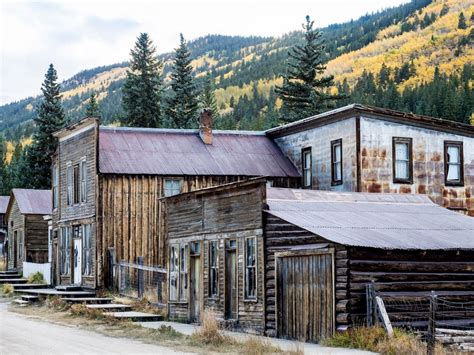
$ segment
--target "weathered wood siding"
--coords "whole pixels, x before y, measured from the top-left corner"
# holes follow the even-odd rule
[[[169,245],[188,243],[195,241],[202,241],[202,309],[212,310],[220,320],[224,321],[225,297],[225,241],[234,238],[237,242],[236,258],[237,268],[237,319],[230,324],[245,331],[264,333],[264,249],[262,229],[262,203],[264,196],[264,185],[258,184],[227,191],[223,190],[207,193],[198,192],[186,197],[179,197],[175,200],[170,201],[167,210],[167,232]],[[246,300],[244,296],[244,278],[245,272],[244,245],[246,237],[256,237],[257,269],[257,299]],[[209,243],[214,240],[218,242],[218,296],[214,298],[209,297]],[[169,315],[171,319],[189,320],[189,295],[186,302],[169,302]]]
[[[22,268],[22,262],[25,261],[24,257],[21,259],[18,258],[18,240],[14,238],[15,232],[20,233],[18,232],[24,233],[25,229],[25,217],[20,211],[17,201],[14,198],[8,217],[8,222],[9,230],[8,228],[9,249],[10,249],[8,257],[8,269],[14,268],[15,258],[17,262],[17,268],[20,269]],[[25,254],[22,255],[25,256]]]
[[[25,254],[27,262],[42,263],[48,263],[48,222],[43,219],[43,215],[25,215]]]

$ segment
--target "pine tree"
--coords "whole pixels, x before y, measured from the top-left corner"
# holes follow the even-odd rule
[[[445,15],[449,12],[449,8],[447,4],[444,4],[440,12],[440,15],[439,16],[441,17]]]
[[[7,172],[6,155],[6,148],[3,137],[0,133],[0,195],[8,195],[10,189]]]
[[[170,121],[170,125],[175,128],[191,128],[196,126],[197,120],[198,101],[197,97],[196,88],[192,72],[191,59],[191,55],[186,42],[182,34],[180,34],[180,45],[176,50],[173,65],[173,70],[171,74],[171,89],[170,96],[168,100],[167,111],[167,117]]]
[[[162,109],[161,105],[162,89],[162,77],[161,73],[163,64],[156,56],[156,49],[147,33],[141,33],[137,38],[135,46],[131,51],[131,59],[127,76],[123,89],[122,105],[126,114],[126,124],[130,126],[143,127],[159,127],[161,122]]]
[[[462,11],[459,15],[458,22],[458,29],[465,29],[467,28],[466,19],[463,12]]]
[[[283,82],[282,86],[276,88],[276,93],[282,101],[281,115],[284,122],[290,122],[317,114],[332,106],[335,99],[340,97],[329,94],[329,88],[334,85],[333,80],[333,76],[323,76],[326,66],[324,65],[325,55],[325,48],[320,30],[313,29],[314,22],[307,15],[305,24],[303,24],[304,34],[304,45],[295,45],[288,53],[290,60],[287,73],[283,76]]]
[[[200,97],[200,101],[202,108],[210,108],[214,119],[215,121],[218,117],[218,111],[217,104],[214,91],[214,86],[209,72],[208,72],[205,79],[203,88],[202,93]]]
[[[57,139],[53,137],[53,133],[63,128],[67,123],[61,101],[60,86],[57,82],[57,73],[53,65],[50,65],[41,88],[43,99],[37,110],[37,115],[34,119],[36,126],[36,130],[33,136],[33,140],[32,144],[28,149],[28,153],[27,157],[29,170],[27,168],[28,176],[28,184],[33,188],[50,189],[50,177],[51,159],[57,147]]]
[[[92,93],[90,97],[89,101],[86,108],[86,117],[99,117],[100,114],[99,111],[98,103],[97,102],[95,93]]]

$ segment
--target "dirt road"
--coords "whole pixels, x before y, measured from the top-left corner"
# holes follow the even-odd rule
[[[53,324],[29,317],[8,311],[6,303],[0,301],[0,355],[9,354],[180,354],[169,348],[148,344],[137,341],[121,338],[113,338],[75,327],[71,327]]]

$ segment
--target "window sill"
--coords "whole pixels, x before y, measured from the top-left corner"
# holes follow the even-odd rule
[[[342,180],[340,181],[333,181],[331,182],[331,186],[336,186],[343,185],[343,181]]]
[[[258,298],[246,298],[248,299],[244,299],[243,302],[246,303],[258,303]]]
[[[454,187],[464,187],[464,183],[462,182],[451,182],[445,181],[445,186]]]
[[[169,304],[176,304],[180,305],[178,304],[184,304],[182,305],[187,304],[188,304],[188,301],[168,301]]]
[[[398,184],[411,184],[409,185],[413,184],[413,180],[411,179],[406,180],[402,179],[395,179],[394,178],[393,183]]]

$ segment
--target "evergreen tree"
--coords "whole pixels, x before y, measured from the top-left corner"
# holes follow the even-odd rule
[[[6,148],[4,140],[2,135],[0,133],[0,195],[8,195],[10,190],[9,181],[7,173],[6,154]]]
[[[90,97],[89,101],[86,108],[86,117],[99,117],[99,109],[95,93],[92,93]]]
[[[449,8],[447,4],[444,4],[440,12],[440,15],[439,16],[441,17],[445,15],[449,12]]]
[[[458,22],[458,29],[465,29],[467,28],[466,19],[463,12],[462,11],[459,15]]]
[[[51,176],[51,159],[57,147],[57,139],[53,137],[53,133],[63,128],[67,123],[61,102],[60,86],[57,82],[57,73],[53,65],[50,64],[41,89],[43,98],[37,110],[37,115],[34,120],[36,125],[36,130],[33,136],[33,141],[31,145],[28,149],[27,162],[28,160],[28,183],[31,188],[46,189],[51,188],[50,184]]]
[[[176,50],[173,65],[173,70],[170,76],[171,80],[171,89],[170,96],[168,100],[167,111],[167,117],[170,121],[171,126],[175,128],[192,128],[196,126],[197,120],[198,101],[197,97],[196,88],[192,72],[191,59],[191,55],[186,42],[182,34],[180,34],[180,45]]]
[[[290,61],[288,65],[287,75],[283,75],[283,85],[276,88],[276,92],[282,101],[281,116],[285,122],[290,122],[317,114],[332,106],[335,99],[340,97],[329,94],[329,88],[334,85],[333,80],[333,76],[323,76],[326,67],[324,63],[325,59],[325,48],[320,30],[313,29],[314,22],[307,15],[305,24],[303,24],[304,34],[304,45],[295,45],[289,52]]]
[[[205,79],[204,85],[201,96],[200,97],[201,106],[204,108],[210,108],[214,119],[215,121],[218,117],[218,111],[217,104],[214,91],[214,86],[209,72],[208,72]]]
[[[126,124],[130,126],[141,127],[159,127],[161,122],[161,116],[162,78],[161,73],[163,64],[156,56],[156,49],[147,33],[141,33],[137,38],[135,46],[130,52],[131,58],[126,80],[123,87],[123,94],[122,103],[126,116]]]

